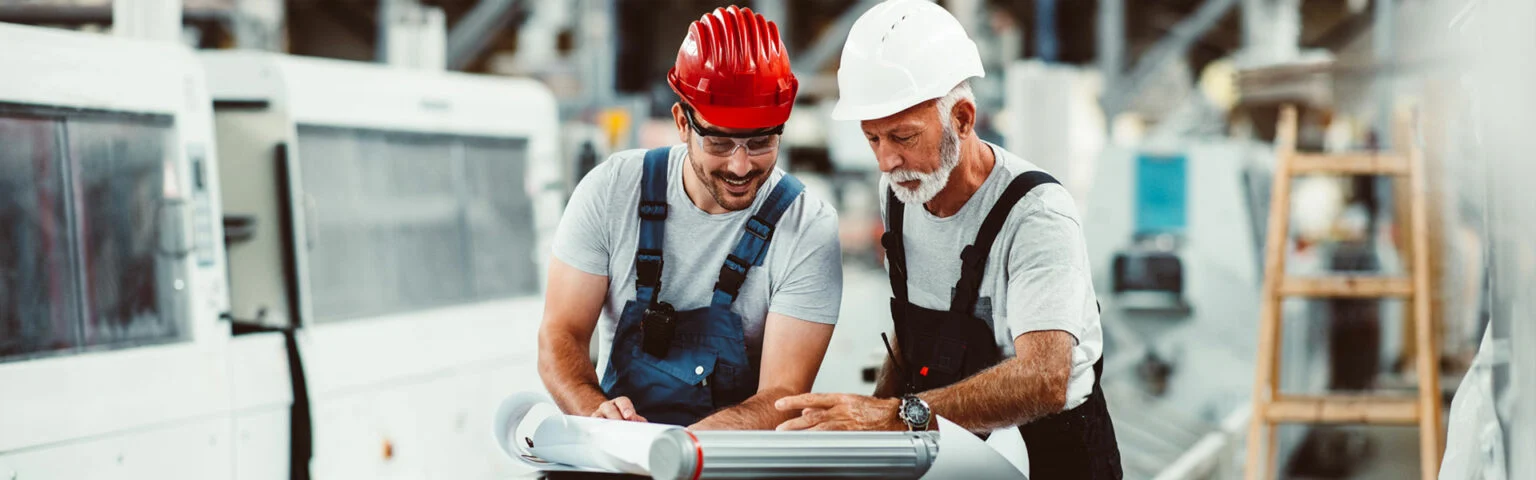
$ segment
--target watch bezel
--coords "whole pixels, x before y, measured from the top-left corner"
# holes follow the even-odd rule
[[[918,396],[909,394],[902,397],[898,412],[898,416],[909,429],[914,431],[919,430],[925,430],[931,423],[933,415],[931,408]],[[923,417],[920,422],[911,416],[910,409],[914,407],[920,407]]]

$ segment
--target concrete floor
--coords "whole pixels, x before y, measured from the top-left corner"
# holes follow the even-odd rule
[[[1362,461],[1358,473],[1348,478],[1359,480],[1391,480],[1418,478],[1420,474],[1418,449],[1419,445],[1418,429],[1410,427],[1381,427],[1367,430],[1367,434],[1374,445],[1375,455]]]
[[[1418,451],[1419,445],[1418,429],[1412,427],[1349,427],[1350,431],[1360,433],[1368,446],[1363,454],[1356,458],[1347,460],[1349,472],[1342,476],[1304,476],[1292,475],[1285,478],[1309,480],[1313,479],[1390,480],[1416,479],[1420,476]]]

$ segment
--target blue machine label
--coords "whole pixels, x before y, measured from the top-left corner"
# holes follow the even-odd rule
[[[1153,154],[1143,153],[1138,155],[1136,181],[1136,234],[1182,233],[1187,225],[1187,182],[1186,157],[1182,154]]]

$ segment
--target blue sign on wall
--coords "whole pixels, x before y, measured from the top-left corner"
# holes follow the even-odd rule
[[[1183,154],[1151,154],[1143,153],[1138,155],[1136,179],[1136,234],[1182,233],[1185,229],[1187,217],[1186,158]]]

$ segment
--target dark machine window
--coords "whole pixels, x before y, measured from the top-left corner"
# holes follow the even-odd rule
[[[175,271],[182,256],[164,250],[163,239],[178,238],[185,221],[166,209],[178,197],[174,134],[170,117],[0,106],[0,246],[0,359],[7,361],[43,355],[165,342],[188,338],[187,318],[180,310],[186,291]]]
[[[301,207],[314,234],[303,242],[308,257],[311,302],[316,322],[329,322],[536,293],[537,277],[532,258],[534,237],[531,201],[523,184],[527,141],[311,126],[299,126],[298,154],[305,204]]]
[[[83,330],[85,346],[113,345],[120,346],[161,342],[183,337],[186,332],[186,316],[178,314],[177,299],[187,289],[174,268],[188,253],[185,245],[175,245],[169,239],[178,238],[185,219],[178,218],[180,193],[171,147],[174,137],[171,125],[117,118],[99,119],[67,120],[70,155],[75,158],[79,239],[84,258],[83,283],[87,290]]]
[[[12,117],[0,112],[0,192],[0,252],[0,358],[12,358],[20,355],[69,349],[78,345],[76,308],[79,298],[72,269],[66,215],[63,163],[58,147],[60,129],[57,122],[49,119]]]

